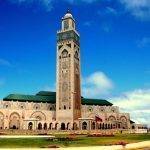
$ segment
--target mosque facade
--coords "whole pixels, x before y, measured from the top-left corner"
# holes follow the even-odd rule
[[[131,122],[129,113],[124,113],[120,112],[119,107],[114,105],[108,101],[103,99],[95,99],[82,97],[81,94],[80,62],[80,36],[76,29],[76,24],[74,19],[71,13],[67,12],[62,19],[61,30],[57,32],[57,53],[56,88],[56,92],[45,91],[41,91],[33,95],[11,94],[4,98],[0,103],[0,129],[9,129],[32,130],[91,130],[124,129],[130,129],[131,125]]]

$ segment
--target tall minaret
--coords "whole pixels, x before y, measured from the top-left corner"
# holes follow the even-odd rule
[[[57,84],[56,106],[56,120],[59,124],[61,129],[63,129],[65,123],[65,128],[69,128],[71,129],[73,124],[77,119],[81,117],[81,98],[80,77],[80,50],[79,35],[75,28],[75,21],[72,15],[68,10],[65,15],[62,19],[62,21],[61,30],[57,32]]]

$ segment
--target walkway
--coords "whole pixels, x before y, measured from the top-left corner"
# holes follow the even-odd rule
[[[0,135],[0,138],[52,138],[56,136],[44,135]]]
[[[123,150],[121,149],[126,150],[120,145],[115,145],[111,146],[95,146],[91,147],[93,146],[87,147],[82,147],[78,149],[80,150]],[[150,142],[150,141],[143,141],[145,142],[141,142],[128,144],[127,143],[126,148],[128,150],[133,149],[137,150],[135,149],[142,148],[146,148],[144,147],[149,148],[149,149],[145,149],[147,150],[150,150]],[[72,148],[59,148],[62,150],[75,150],[78,148],[74,147]]]

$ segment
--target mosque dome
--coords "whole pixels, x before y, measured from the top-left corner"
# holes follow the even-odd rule
[[[68,10],[64,17],[65,18],[73,18],[73,17],[69,10]]]

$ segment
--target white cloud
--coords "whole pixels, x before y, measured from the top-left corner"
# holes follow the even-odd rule
[[[138,43],[138,47],[141,47],[139,48],[150,46],[150,37],[143,37],[142,39],[137,42]]]
[[[150,124],[150,89],[138,89],[136,90],[124,93],[120,96],[119,97],[115,97],[111,98],[111,102],[115,105],[119,106],[121,110],[125,112],[129,112],[131,116],[131,119],[134,119],[132,120],[138,123],[141,123]]]
[[[104,73],[99,71],[100,72],[96,72],[87,77],[83,78],[82,81],[82,95],[86,97],[100,98],[99,97],[99,96],[106,95],[108,94],[113,87],[113,83],[112,82]]]
[[[12,66],[10,62],[4,59],[0,58],[0,65],[4,66],[8,66],[8,67]]]
[[[137,18],[141,19],[142,20],[150,20],[150,0],[119,0],[125,7],[127,11],[131,12],[131,14]]]
[[[117,13],[116,9],[115,9],[111,7],[106,7],[106,12],[109,13],[114,14],[112,15],[117,15]]]
[[[52,1],[54,0],[8,0],[12,3],[21,5],[22,4],[29,6],[33,4],[37,4],[35,5],[45,9],[46,11],[50,11],[52,8]]]

